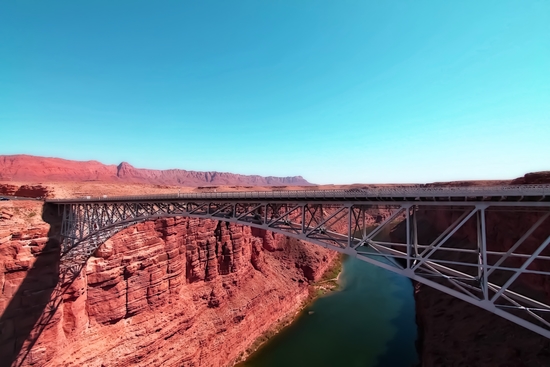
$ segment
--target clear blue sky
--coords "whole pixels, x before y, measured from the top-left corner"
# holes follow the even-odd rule
[[[0,2],[0,155],[21,153],[114,163],[127,161],[137,167],[227,171],[236,173],[286,176],[298,174],[315,183],[426,182],[439,180],[512,178],[531,171],[550,169],[550,1],[138,1],[22,1]]]

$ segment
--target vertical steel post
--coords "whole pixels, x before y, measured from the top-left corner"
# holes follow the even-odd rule
[[[476,223],[477,239],[478,261],[478,265],[477,269],[478,271],[477,279],[481,282],[482,281],[483,271],[483,259],[482,261],[483,254],[482,247],[481,215],[481,211],[478,211],[476,217]]]
[[[76,204],[72,204],[71,207],[69,214],[71,222],[71,231],[72,237],[77,238],[78,238],[78,233],[79,229],[78,225],[78,216],[77,218],[78,212],[78,205]]]
[[[411,240],[411,228],[410,217],[411,217],[410,213],[411,207],[407,207],[406,212],[406,240],[407,244],[406,248],[407,252],[406,259],[406,268],[410,270],[411,264],[411,245],[412,247]]]
[[[64,236],[66,235],[66,228],[67,224],[66,211],[67,204],[63,204],[62,220],[61,231],[61,235]]]
[[[67,204],[63,204],[62,224],[61,225],[61,234],[62,238],[61,241],[61,250],[62,254],[64,254],[66,250],[67,244],[66,246],[67,236],[67,223],[66,210]]]
[[[301,206],[302,214],[302,234],[305,233],[305,209],[307,205],[308,204],[305,204]]]
[[[84,237],[86,236],[86,228],[87,226],[88,232],[90,232],[89,223],[88,202],[83,205],[83,211],[82,215],[83,215],[82,222],[83,226],[82,224],[81,234],[83,238]]]
[[[412,216],[413,222],[413,244],[415,249],[414,256],[416,257],[418,254],[418,232],[417,213],[417,207],[415,206],[413,206],[413,218]]]
[[[348,206],[348,243],[347,247],[350,248],[351,248],[352,236],[352,223],[353,205],[349,205],[351,206]]]
[[[487,255],[486,232],[486,224],[485,211],[486,205],[480,208],[481,229],[482,251],[482,286],[483,296],[484,300],[488,300],[488,287],[487,264]]]
[[[363,206],[361,209],[362,213],[362,227],[363,225],[362,232],[362,239],[363,241],[366,237],[366,207]]]

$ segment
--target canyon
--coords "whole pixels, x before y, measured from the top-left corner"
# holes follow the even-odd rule
[[[241,226],[214,221],[183,218],[159,219],[138,224],[120,232],[105,242],[79,271],[70,277],[70,281],[59,273],[59,244],[49,233],[49,224],[41,220],[41,203],[33,202],[9,201],[1,204],[0,237],[0,262],[3,266],[2,273],[0,361],[11,361],[18,366],[123,366],[132,365],[155,366],[228,366],[244,357],[257,338],[278,324],[292,317],[310,296],[310,283],[320,278],[336,257],[334,252],[282,236]]]
[[[152,220],[124,229],[105,242],[81,269],[76,269],[68,276],[59,269],[59,217],[40,201],[11,200],[0,203],[0,280],[2,287],[0,298],[0,365],[29,366],[230,366],[245,357],[265,334],[291,319],[310,297],[311,285],[335,262],[336,254],[324,248],[268,232],[216,221],[182,218]],[[550,366],[550,345],[548,340],[490,313],[423,285],[414,284],[419,332],[418,349],[422,366]],[[113,167],[86,161],[91,170],[69,175],[70,168],[49,169],[46,173],[35,168],[19,169],[12,159],[10,169],[1,169],[0,194],[25,197],[66,197],[86,195],[158,193],[249,190],[298,189],[300,183],[277,181],[277,186],[266,187],[269,178],[262,178],[258,187],[238,175],[219,181],[202,178],[184,187],[174,178],[186,170],[178,170],[177,175],[124,173],[119,177]],[[501,250],[509,247],[536,218],[528,217],[519,224],[514,216],[495,216],[488,220],[490,247]],[[424,213],[424,235],[431,236],[456,219],[456,215],[433,211]],[[550,172],[528,174],[515,180],[502,180],[499,184],[533,184],[550,183]],[[547,300],[550,294],[550,282],[546,279],[523,278],[521,283]],[[451,239],[458,248],[474,241],[475,229],[466,225]],[[545,224],[526,245],[535,246],[550,228]],[[464,182],[431,184],[463,186],[491,184],[491,182]],[[303,189],[368,187],[363,185],[337,186],[310,186]],[[391,235],[402,238],[402,226],[397,225]]]

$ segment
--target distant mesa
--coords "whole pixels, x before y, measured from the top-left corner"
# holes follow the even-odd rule
[[[250,175],[244,175],[220,172],[208,172],[190,171],[178,169],[160,170],[136,168],[124,161],[118,165],[106,165],[96,161],[77,161],[55,158],[26,155],[0,155],[0,180],[4,181],[25,182],[88,182],[92,181],[106,183],[129,183],[182,186],[194,187],[208,185],[242,185],[265,186],[290,185],[312,185],[301,176],[281,177]]]

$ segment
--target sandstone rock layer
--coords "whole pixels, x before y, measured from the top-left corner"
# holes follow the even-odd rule
[[[162,170],[144,169],[136,168],[126,162],[116,165],[106,165],[96,161],[76,161],[54,158],[25,155],[0,155],[0,181],[36,182],[75,182],[96,181],[104,183],[110,182],[188,186],[198,186],[207,184],[216,185],[255,185],[259,186],[272,185],[310,185],[307,181],[300,176],[282,177],[247,175],[219,172],[202,172],[177,169]]]
[[[145,222],[123,230],[105,242],[60,296],[54,288],[58,279],[58,248],[53,240],[48,246],[48,225],[30,227],[28,223],[15,224],[14,208],[5,207],[0,225],[0,253],[2,292],[0,300],[1,326],[0,352],[2,361],[12,360],[16,355],[24,366],[231,366],[257,338],[280,320],[294,314],[308,295],[308,282],[320,277],[336,254],[320,247],[261,231],[253,231],[248,227],[200,219],[174,218]],[[51,298],[58,298],[56,311],[46,318],[50,308],[45,306]]]

